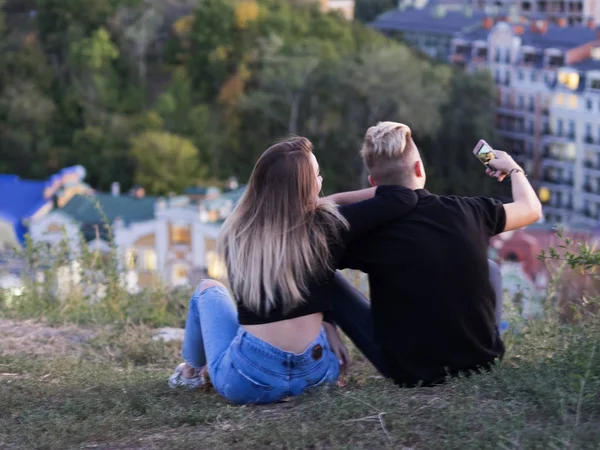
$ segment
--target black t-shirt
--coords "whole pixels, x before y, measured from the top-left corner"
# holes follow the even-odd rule
[[[374,197],[364,201],[338,207],[339,211],[349,223],[349,229],[342,231],[339,240],[331,240],[331,253],[333,261],[332,267],[336,269],[345,249],[360,238],[375,231],[377,228],[398,220],[407,215],[417,204],[418,198],[414,191],[400,186],[379,186]],[[242,301],[236,298],[238,310],[238,322],[243,325],[252,325],[268,323],[299,317],[319,312],[326,313],[331,310],[331,297],[336,295],[331,282],[335,272],[330,270],[320,278],[310,281],[307,295],[303,296],[305,301],[291,311],[285,313],[280,302],[276,301],[276,307],[270,310],[268,314],[263,313],[258,314],[245,307]]]
[[[369,274],[372,312],[376,335],[382,345],[389,374],[397,383],[410,386],[422,383],[426,385],[443,381],[446,376],[486,367],[505,352],[495,322],[495,295],[489,279],[487,251],[490,237],[504,231],[506,218],[502,203],[488,198],[470,198],[432,195],[425,190],[418,190],[419,202],[407,217],[398,220],[355,242],[348,248],[339,266],[360,270]]]

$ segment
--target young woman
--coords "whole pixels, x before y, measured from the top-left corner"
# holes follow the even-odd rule
[[[200,387],[205,381],[202,371],[207,370],[215,389],[230,401],[238,404],[275,402],[285,397],[299,395],[308,388],[337,381],[341,365],[347,356],[335,328],[326,322],[332,297],[338,294],[335,269],[347,243],[389,222],[400,219],[416,205],[417,198],[413,191],[399,187],[386,187],[336,195],[326,199],[319,199],[322,181],[310,141],[301,137],[295,137],[274,145],[265,151],[256,164],[242,199],[223,225],[219,245],[228,269],[229,282],[234,293],[235,305],[226,287],[210,279],[201,283],[191,298],[182,351],[183,360],[169,380],[170,387]]]

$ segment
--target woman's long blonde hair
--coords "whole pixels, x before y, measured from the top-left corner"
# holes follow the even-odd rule
[[[337,239],[342,228],[348,224],[333,205],[318,201],[319,188],[315,171],[310,158],[313,146],[307,138],[294,137],[273,145],[262,154],[255,166],[240,202],[224,223],[219,239],[219,250],[226,263],[230,284],[238,300],[256,314],[267,314],[275,305],[276,299],[280,299],[285,313],[302,303],[310,281],[324,275],[331,266],[330,244]]]

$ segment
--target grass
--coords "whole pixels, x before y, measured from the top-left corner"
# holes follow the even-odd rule
[[[600,449],[600,317],[598,313],[600,252],[580,246],[575,254],[565,244],[563,253],[550,252],[551,261],[582,275],[595,290],[584,294],[570,289],[559,290],[553,280],[548,292],[546,316],[525,324],[513,323],[518,332],[506,334],[507,356],[492,372],[454,380],[437,388],[401,389],[379,376],[352,346],[354,361],[344,388],[327,388],[273,405],[233,407],[210,388],[195,392],[171,391],[165,382],[179,360],[179,344],[152,340],[154,326],[183,326],[189,292],[157,288],[131,296],[120,281],[116,253],[105,263],[83,245],[78,280],[66,295],[58,288],[65,285],[57,278],[62,267],[73,259],[64,245],[45,253],[29,245],[24,254],[32,274],[19,297],[0,292],[0,449],[58,449],[81,448],[110,449],[228,448],[325,449],[345,448],[360,449]],[[570,312],[568,322],[560,312],[568,304]],[[105,286],[105,295],[97,296],[97,286]],[[570,287],[561,267],[560,277],[566,287]],[[45,277],[32,276],[43,269]]]
[[[546,323],[535,324],[511,339],[508,358],[492,372],[456,380],[442,387],[418,389],[401,389],[386,380],[378,379],[373,369],[353,350],[355,361],[345,388],[328,388],[274,405],[233,407],[210,388],[196,392],[171,391],[165,381],[178,359],[179,344],[151,340],[151,329],[131,325],[83,332],[87,338],[79,355],[55,353],[51,359],[42,355],[33,356],[16,352],[0,357],[0,449],[36,448],[51,449],[82,448],[123,449],[182,448],[330,448],[493,449],[600,449],[600,354],[597,330],[586,326],[564,326]]]

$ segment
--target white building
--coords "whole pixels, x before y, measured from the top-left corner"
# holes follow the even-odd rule
[[[497,85],[497,131],[504,141],[503,145],[524,167],[532,179],[544,204],[544,217],[547,222],[576,223],[593,226],[598,223],[600,208],[600,170],[598,155],[600,149],[600,32],[585,26],[570,27],[554,25],[544,21],[535,21],[528,24],[499,22],[491,27],[488,19],[482,26],[456,37],[452,42],[451,61],[471,71],[486,69],[490,71]]]
[[[177,197],[166,199],[114,194],[95,194],[89,197],[77,196],[62,208],[54,210],[31,224],[30,235],[35,243],[44,242],[55,248],[66,239],[73,255],[81,255],[81,241],[86,240],[89,249],[107,257],[111,249],[111,234],[127,285],[136,284],[142,288],[151,286],[158,281],[174,286],[198,282],[198,274],[205,274],[214,278],[225,278],[225,270],[216,253],[216,240],[222,222],[231,211],[243,192],[243,186],[218,196],[195,203],[187,197]],[[111,225],[110,232],[103,219],[108,220]]]

